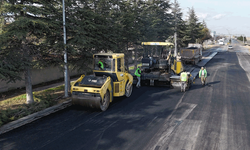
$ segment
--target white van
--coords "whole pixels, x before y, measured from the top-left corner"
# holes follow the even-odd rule
[[[224,41],[223,40],[219,40],[219,45],[224,45]]]

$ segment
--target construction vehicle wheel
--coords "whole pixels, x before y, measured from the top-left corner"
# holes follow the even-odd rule
[[[100,108],[102,111],[106,111],[109,106],[110,100],[110,92],[107,90],[104,96],[103,100],[100,101]]]
[[[132,92],[133,87],[130,83],[129,85],[129,82],[126,83],[125,91],[125,95],[126,97],[130,97]]]

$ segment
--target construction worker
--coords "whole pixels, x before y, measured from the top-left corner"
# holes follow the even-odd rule
[[[206,82],[207,73],[206,69],[203,68],[205,67],[201,67],[201,70],[199,72],[199,78],[201,78],[202,86],[204,86]]]
[[[139,88],[141,86],[140,81],[141,81],[140,76],[141,78],[141,72],[140,67],[137,67],[137,68],[134,74],[136,75],[138,80],[137,83],[136,87]]]
[[[188,76],[186,71],[185,71],[180,74],[181,88],[181,92],[185,92],[187,80],[188,80]]]
[[[181,61],[181,56],[179,52],[178,53],[176,57],[176,60],[179,61]]]
[[[104,65],[101,59],[100,59],[98,63],[98,67],[102,70],[104,70]]]
[[[166,60],[172,59],[171,58],[171,51],[169,51],[168,55]]]

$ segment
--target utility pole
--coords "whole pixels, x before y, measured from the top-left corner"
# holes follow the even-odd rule
[[[174,29],[175,33],[174,34],[175,44],[174,57],[178,56],[177,55],[177,18],[176,14],[177,16],[177,11],[176,4],[177,4],[176,0],[175,1],[174,13],[175,21],[175,25]]]
[[[228,31],[229,35],[229,43],[231,43],[231,35],[228,29],[225,29]]]
[[[65,18],[65,5],[64,0],[62,0],[63,6],[63,24],[64,40],[64,73],[65,89],[65,97],[68,97],[68,73],[67,60],[67,56],[66,41],[66,33]]]
[[[174,35],[175,41],[175,46],[174,57],[178,56],[177,55],[177,35],[176,31]]]

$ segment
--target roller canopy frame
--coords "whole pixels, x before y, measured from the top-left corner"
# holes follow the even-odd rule
[[[174,45],[173,43],[167,42],[142,42],[141,45],[154,45],[159,46],[157,45],[161,46],[165,46]]]

